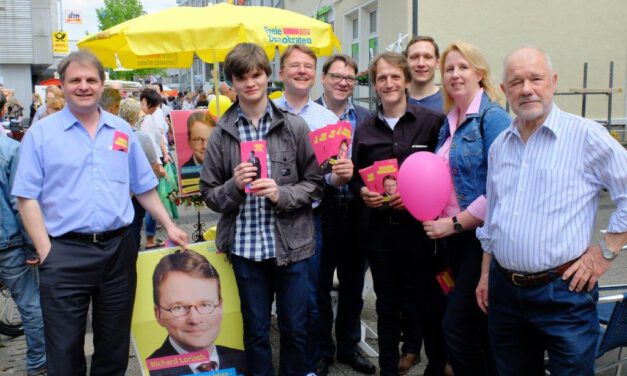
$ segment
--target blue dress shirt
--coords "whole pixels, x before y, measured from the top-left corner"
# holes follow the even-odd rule
[[[52,236],[57,236],[70,232],[92,233],[114,230],[131,223],[134,215],[130,193],[139,194],[149,191],[157,185],[157,180],[131,127],[122,119],[100,109],[100,117],[94,140],[66,106],[63,110],[40,120],[29,129],[22,142],[19,164],[12,193],[19,197],[38,200],[43,214],[48,233]],[[116,140],[123,145],[122,138],[129,140],[125,149],[115,145]]]
[[[493,255],[501,266],[510,270],[522,272],[540,272],[560,266],[582,255],[590,244],[595,223],[600,191],[603,187],[608,188],[617,208],[609,220],[608,232],[619,233],[627,231],[627,151],[598,123],[560,110],[554,104],[547,119],[529,138],[525,144],[521,139],[517,120],[493,142],[489,154],[486,194],[488,205],[484,225],[477,230],[477,236],[481,241],[484,251]]]

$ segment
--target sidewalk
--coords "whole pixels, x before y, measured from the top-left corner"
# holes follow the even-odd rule
[[[13,339],[0,336],[0,376],[9,376],[25,375],[24,362],[26,348],[23,336]],[[615,261],[612,268],[601,280],[602,285],[622,283],[627,283],[627,254],[624,254]],[[603,193],[599,207],[593,241],[598,242],[600,238],[599,230],[605,227],[610,216],[614,210],[614,206],[607,193]],[[197,212],[194,208],[183,208],[179,210],[180,217],[176,222],[190,235],[196,230]],[[361,319],[372,328],[376,330],[375,298],[374,293],[370,293],[366,299]],[[278,326],[273,319],[271,339],[274,351],[275,369],[278,369],[278,355],[279,343]],[[205,229],[215,224],[220,216],[206,208],[201,208],[201,220],[205,222]],[[336,363],[331,368],[330,376],[346,375],[361,375],[345,365]],[[131,352],[126,376],[137,376],[141,375],[139,364],[132,350]],[[88,363],[93,353],[91,323],[88,323],[88,332],[85,339],[85,352],[88,357]],[[409,376],[422,375],[426,364],[426,357],[423,351],[422,357],[423,362],[410,371]],[[615,359],[616,355],[614,350],[599,361],[602,365],[605,359]],[[159,229],[157,235],[161,240],[166,238],[163,229]],[[378,346],[375,340],[369,344],[376,350]],[[373,363],[377,364],[377,358],[370,358]],[[614,369],[609,372],[603,374],[613,374]],[[623,371],[623,375],[627,375],[627,371]]]

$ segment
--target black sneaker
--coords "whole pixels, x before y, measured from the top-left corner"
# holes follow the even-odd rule
[[[346,357],[338,357],[337,360],[342,363],[350,365],[355,371],[366,374],[373,374],[376,372],[376,368],[368,359],[363,356],[360,352],[357,351],[352,354]]]

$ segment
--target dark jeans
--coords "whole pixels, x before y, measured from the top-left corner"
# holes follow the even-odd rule
[[[90,302],[93,306],[92,323],[94,350],[91,365],[91,375],[125,375],[128,362],[131,317],[135,294],[137,249],[129,231],[108,241],[95,244],[88,242],[56,238],[52,239],[52,249],[40,267],[40,285],[41,305],[44,321],[48,376],[86,375],[86,363],[84,351],[84,342],[87,318]]]
[[[481,246],[473,231],[466,231],[461,234],[452,235],[444,239],[440,243],[447,251],[451,260],[455,285],[448,297],[448,303],[443,322],[444,331],[448,352],[455,376],[470,375],[474,376],[489,375],[495,375],[494,360],[489,343],[487,325],[487,316],[479,309],[476,299],[475,290],[479,280],[483,253]]]
[[[360,219],[355,202],[351,200],[344,199],[334,192],[328,192],[323,200],[323,205],[322,227],[324,243],[322,248],[319,291],[320,331],[320,356],[328,360],[333,360],[336,350],[332,335],[334,320],[332,307],[331,294],[336,268],[339,284],[338,291],[337,314],[335,321],[335,334],[337,342],[337,354],[339,358],[346,357],[354,353],[361,338],[361,326],[360,317],[363,306],[362,294],[365,274],[367,267],[366,254],[360,242],[357,223]]]
[[[138,251],[141,243],[141,231],[143,224],[144,218],[146,211],[141,205],[135,197],[133,197],[132,202],[134,210],[134,216],[133,221],[130,226],[130,231]]]
[[[270,315],[273,298],[276,292],[276,305],[280,335],[280,352],[279,375],[306,375],[306,346],[307,338],[306,329],[308,285],[308,259],[283,266],[277,266],[274,259],[256,262],[232,254],[231,258],[239,291],[244,328],[244,343],[247,357],[248,375],[275,375],[272,363],[272,352],[270,342]]]
[[[489,286],[489,331],[499,375],[544,375],[544,352],[547,351],[549,356],[549,369],[552,375],[594,375],[594,363],[599,326],[596,308],[598,297],[597,286],[593,291],[571,292],[568,288],[569,281],[563,281],[560,277],[541,287],[516,287],[498,270],[494,261],[490,269]]]
[[[401,322],[400,314],[405,284],[414,283],[414,291],[422,291],[413,297],[415,304],[435,312],[424,318],[432,321],[427,324],[432,330],[424,332],[425,345],[430,361],[429,375],[442,375],[446,360],[441,330],[440,314],[444,309],[445,299],[442,293],[436,289],[435,272],[433,266],[439,263],[426,261],[434,258],[433,243],[427,239],[421,225],[405,212],[400,213],[392,210],[374,212],[369,227],[369,262],[373,277],[374,289],[377,297],[376,306],[378,318],[377,324],[379,340],[379,362],[381,375],[397,375],[398,371]],[[415,275],[413,281],[407,281],[407,275]]]
[[[309,284],[307,294],[307,302],[308,306],[307,313],[307,366],[308,372],[315,372],[317,363],[320,356],[320,313],[318,305],[318,294],[321,256],[323,241],[321,223],[321,213],[318,207],[314,212],[313,218],[315,229],[315,250],[313,255],[307,259]]]

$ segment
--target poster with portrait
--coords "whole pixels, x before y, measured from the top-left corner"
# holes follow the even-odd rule
[[[187,375],[198,373],[205,375],[242,375],[246,373],[246,362],[243,343],[243,327],[239,296],[233,270],[225,254],[216,252],[214,241],[191,244],[188,251],[178,251],[176,247],[143,252],[139,254],[137,265],[137,288],[131,328],[133,343],[143,374],[152,376]]]
[[[206,109],[200,109],[198,110],[174,110],[170,112],[174,136],[177,165],[179,173],[179,179],[180,195],[183,197],[197,195],[199,192],[199,180],[207,142],[209,137],[215,126],[215,122]]]

